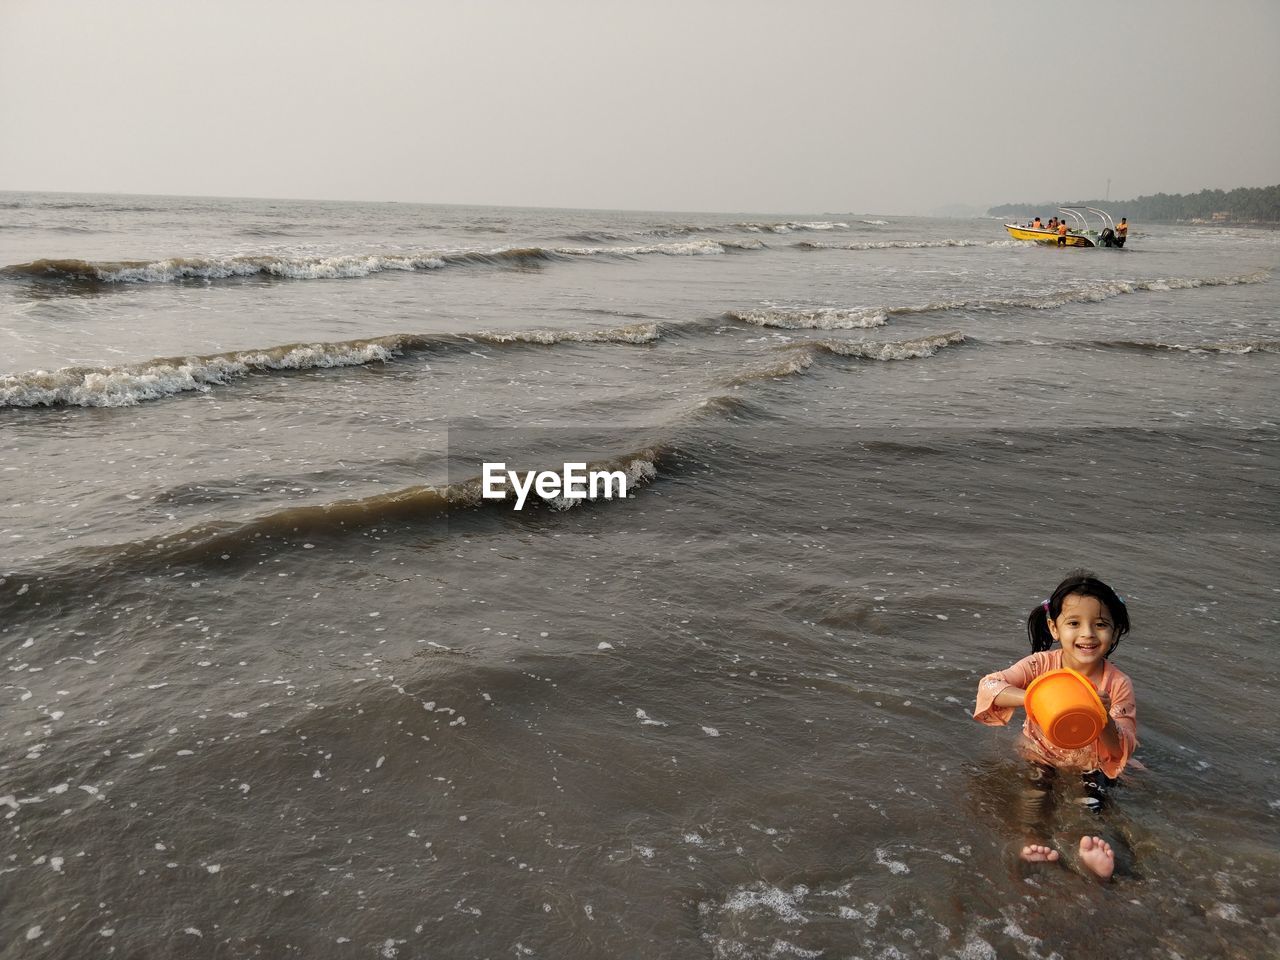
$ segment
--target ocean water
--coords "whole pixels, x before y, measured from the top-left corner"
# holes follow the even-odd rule
[[[0,193],[0,957],[888,957],[1269,956],[1280,950],[1280,771],[1277,753],[1277,376],[1280,372],[1280,233],[1135,224],[1125,250],[1060,250],[1009,241],[999,222],[829,213],[718,215]],[[986,729],[970,719],[977,678],[1026,654],[1023,619],[1067,571],[1093,568],[1125,596],[1135,628],[1112,656],[1136,683],[1140,747],[1105,816],[1133,848],[1135,871],[1104,887],[1067,868],[1018,864],[1016,729]],[[478,495],[484,462],[530,471],[580,461],[626,474],[627,498],[515,504]],[[1081,826],[1064,795],[1054,842],[1069,850]]]

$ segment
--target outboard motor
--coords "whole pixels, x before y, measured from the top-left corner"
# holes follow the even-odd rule
[[[1123,245],[1123,240],[1119,240],[1112,228],[1107,227],[1102,230],[1099,239],[1101,245],[1107,247],[1118,247]]]

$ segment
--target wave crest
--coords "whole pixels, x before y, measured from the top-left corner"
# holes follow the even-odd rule
[[[216,280],[265,276],[293,279],[331,279],[361,277],[389,270],[407,271],[437,269],[447,264],[442,256],[352,255],[325,257],[258,256],[175,258],[151,261],[89,261],[73,259],[44,259],[0,268],[0,276],[19,278],[71,282],[112,283],[169,283],[190,280]]]
[[[771,362],[742,372],[727,381],[729,386],[742,386],[764,380],[777,379],[803,373],[809,369],[818,355],[824,354],[870,360],[885,361],[929,358],[945,347],[966,342],[968,338],[958,330],[904,341],[833,340],[809,340],[777,348],[779,354]]]
[[[94,261],[78,259],[43,259],[0,267],[0,277],[32,281],[114,284],[207,281],[261,277],[300,280],[361,278],[388,271],[429,271],[451,266],[529,267],[548,262],[597,257],[626,258],[645,255],[694,256],[763,249],[762,240],[699,240],[631,246],[531,247],[462,251],[438,251],[407,254],[392,253],[319,256],[259,255],[181,257],[153,260]]]
[[[510,505],[516,495],[509,490],[501,500],[484,498],[482,477],[437,486],[419,485],[361,498],[284,508],[242,521],[213,521],[168,535],[104,547],[85,548],[71,553],[97,561],[114,562],[125,559],[149,565],[233,560],[237,551],[249,545],[257,552],[268,542],[286,547],[309,538],[343,537],[381,524],[410,521],[431,521],[447,517],[451,511]],[[588,471],[622,471],[627,477],[628,491],[656,480],[668,451],[660,446],[651,446],[588,463]],[[527,504],[557,511],[580,505],[582,500],[558,499],[543,501],[531,497]]]
[[[1091,342],[1086,346],[1147,352],[1170,352],[1200,354],[1244,355],[1252,353],[1280,353],[1280,340],[1261,338],[1250,340],[1206,342],[1189,344],[1167,343],[1159,341],[1125,340],[1097,341]]]
[[[0,407],[70,406],[99,407],[126,406],[190,391],[203,391],[257,371],[349,366],[391,359],[397,347],[372,341],[362,344],[331,344],[289,345],[262,350],[201,357],[158,359],[138,364],[99,368],[69,367],[50,372],[40,370],[0,377]]]
[[[805,349],[796,349],[774,359],[769,363],[743,371],[728,380],[727,385],[733,387],[746,386],[760,381],[780,379],[807,371],[814,361],[814,353]]]
[[[834,221],[785,221],[772,223],[752,222],[743,222],[732,225],[734,229],[750,232],[764,232],[776,234],[786,234],[794,232],[847,230],[851,227],[848,222]]]
[[[660,339],[657,323],[641,323],[618,328],[594,331],[538,330],[433,336],[405,334],[335,343],[288,344],[261,349],[179,358],[159,358],[134,364],[104,367],[68,367],[53,371],[36,370],[0,377],[0,407],[72,406],[91,407],[120,407],[194,391],[202,392],[253,373],[353,366],[389,361],[407,352],[475,346],[476,341],[493,345],[553,345],[561,343],[598,343],[643,344]]]
[[[887,323],[887,311],[883,308],[856,308],[852,309],[824,308],[805,310],[771,309],[728,311],[725,318],[762,327],[789,329],[852,329],[877,327]]]
[[[497,345],[524,343],[542,345],[554,345],[560,343],[616,343],[643,344],[653,342],[661,338],[657,323],[638,323],[632,325],[608,330],[594,331],[536,330],[505,332],[484,332],[474,335],[474,339]]]
[[[1016,296],[980,298],[976,300],[937,300],[901,306],[881,307],[832,308],[831,315],[825,310],[800,311],[777,310],[731,311],[726,315],[729,319],[762,326],[779,326],[784,329],[847,329],[859,326],[879,326],[877,316],[886,321],[892,317],[939,313],[954,310],[1055,310],[1073,303],[1098,303],[1128,294],[1152,291],[1177,291],[1181,289],[1267,282],[1272,277],[1269,270],[1261,270],[1256,273],[1233,276],[1190,276],[1145,280],[1101,280],[1041,293],[1029,293]]]
[[[795,246],[803,249],[818,250],[843,250],[866,251],[886,249],[912,249],[958,247],[976,247],[992,245],[984,241],[946,239],[944,240],[922,241],[901,240],[897,241],[876,241],[841,243],[834,243],[806,240],[798,241]]]
[[[882,361],[929,358],[945,347],[966,342],[967,337],[958,330],[904,341],[873,341],[829,340],[813,341],[812,347],[835,355]]]

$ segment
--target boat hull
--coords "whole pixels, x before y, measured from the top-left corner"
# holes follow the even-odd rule
[[[1054,231],[1024,227],[1013,224],[1004,224],[1006,229],[1012,238],[1019,240],[1038,242],[1053,245],[1059,245],[1060,236]],[[1061,245],[1081,247],[1095,247],[1094,242],[1085,236],[1074,234],[1068,234]]]

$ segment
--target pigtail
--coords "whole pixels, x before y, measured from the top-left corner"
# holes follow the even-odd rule
[[[1034,608],[1028,616],[1026,626],[1032,652],[1048,651],[1054,642],[1048,626],[1048,621],[1051,616],[1051,600],[1045,600]],[[1059,611],[1060,613],[1061,600],[1059,600]]]

